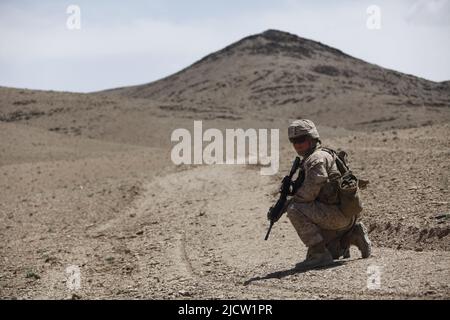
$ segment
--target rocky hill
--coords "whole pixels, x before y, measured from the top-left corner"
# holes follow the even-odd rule
[[[200,118],[218,118],[241,119],[249,114],[257,119],[294,118],[305,116],[329,125],[360,129],[365,128],[408,127],[432,122],[449,121],[450,93],[447,83],[437,83],[380,67],[349,56],[341,51],[317,42],[276,30],[269,30],[262,33],[247,37],[219,51],[209,55],[178,73],[158,81],[142,85],[109,90],[103,93],[115,94],[125,97],[150,99],[161,104],[160,108],[176,115],[191,116],[194,112]]]

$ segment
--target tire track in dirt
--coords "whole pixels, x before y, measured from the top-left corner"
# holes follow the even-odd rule
[[[185,267],[188,274],[192,276],[196,276],[194,272],[188,256],[186,250],[186,237],[185,232],[181,233],[179,237],[177,249],[179,250],[178,255],[182,263]]]
[[[130,248],[139,254],[139,271],[135,276],[138,282],[144,282],[152,277],[159,280],[139,288],[145,297],[218,298],[415,298],[446,298],[450,297],[449,274],[450,256],[444,251],[420,252],[375,247],[374,257],[366,260],[354,259],[327,269],[307,271],[303,273],[293,272],[292,267],[305,255],[305,249],[287,220],[283,218],[275,227],[269,241],[262,241],[267,225],[264,215],[272,200],[270,195],[276,187],[271,177],[260,176],[258,171],[242,166],[198,167],[156,178],[148,183],[140,204],[133,207],[138,218],[135,226],[144,226],[146,236],[131,239]],[[382,275],[383,285],[379,290],[367,290],[368,267],[372,265],[378,265],[384,270]],[[144,252],[147,246],[152,246],[158,250]],[[353,249],[353,257],[358,257],[359,253]],[[155,267],[149,268],[150,263],[156,263]]]

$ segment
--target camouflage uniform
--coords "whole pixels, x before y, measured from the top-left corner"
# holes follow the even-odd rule
[[[304,118],[292,122],[288,129],[289,139],[298,153],[303,156],[301,168],[305,178],[286,208],[287,215],[301,239],[309,249],[306,258],[299,266],[308,268],[312,267],[325,266],[341,256],[349,257],[349,245],[356,245],[361,252],[364,259],[371,255],[371,246],[367,231],[361,222],[354,221],[356,217],[346,217],[338,207],[339,201],[335,183],[328,183],[341,175],[335,161],[330,153],[321,149],[319,134],[313,122]]]
[[[305,174],[304,182],[293,197],[287,209],[287,215],[301,239],[307,247],[311,247],[325,240],[321,233],[321,229],[337,231],[344,230],[350,228],[353,222],[351,218],[345,217],[338,207],[337,193],[332,184],[327,183],[330,179],[340,175],[335,162],[330,154],[320,149],[319,143],[309,155],[304,158],[301,169]]]

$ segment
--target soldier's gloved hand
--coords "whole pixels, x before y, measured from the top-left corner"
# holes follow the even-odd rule
[[[281,216],[283,214],[276,214],[276,213],[271,207],[271,211],[270,209],[267,214],[267,219],[270,221],[277,222]]]
[[[283,215],[281,214],[275,215],[273,212],[272,214],[269,210],[268,216],[268,220],[275,222],[277,222],[280,218]]]

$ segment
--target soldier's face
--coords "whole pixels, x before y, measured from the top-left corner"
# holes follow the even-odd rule
[[[294,148],[297,153],[302,156],[307,153],[311,146],[311,140],[309,139],[304,140],[306,141],[300,142],[294,142],[293,145]]]

